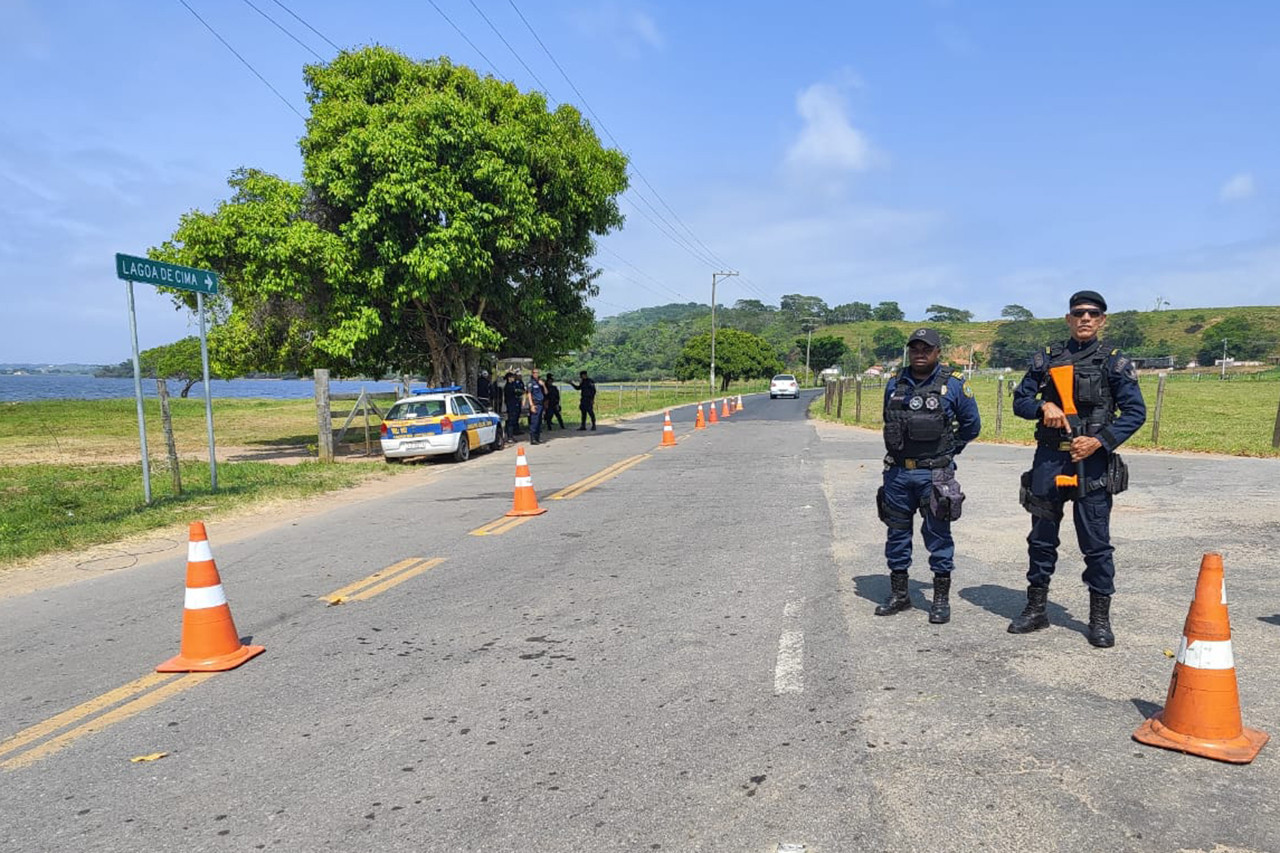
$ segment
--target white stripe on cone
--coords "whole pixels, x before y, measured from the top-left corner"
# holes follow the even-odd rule
[[[208,540],[194,540],[189,542],[188,557],[188,562],[207,562],[214,560]]]
[[[214,586],[199,588],[186,588],[184,604],[186,610],[201,610],[226,605],[227,601],[222,584]]]
[[[1177,662],[1193,668],[1209,670],[1227,670],[1235,668],[1231,641],[1212,641],[1198,640],[1189,642],[1184,635],[1181,641],[1177,655]]]
[[[528,476],[524,477],[515,477],[515,488],[528,487],[532,487],[532,481],[531,477]]]

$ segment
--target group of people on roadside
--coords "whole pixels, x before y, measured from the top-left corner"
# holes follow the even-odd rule
[[[557,422],[562,430],[566,428],[561,409],[561,393],[553,374],[548,373],[543,379],[538,368],[530,368],[528,384],[524,381],[521,370],[517,368],[507,371],[500,384],[496,379],[491,379],[487,370],[481,370],[477,385],[478,396],[489,401],[494,412],[506,414],[506,437],[509,441],[523,434],[522,420],[526,423],[531,444],[542,444],[542,432],[544,425],[550,432]],[[576,383],[571,380],[567,383],[579,392],[580,431],[585,431],[590,419],[590,430],[596,430],[595,398],[596,386],[586,370],[582,370]]]
[[[1085,290],[1072,294],[1065,318],[1070,337],[1037,350],[1013,395],[1014,414],[1037,423],[1032,468],[1020,477],[1020,504],[1032,515],[1028,543],[1027,597],[1025,607],[1007,626],[1010,633],[1023,634],[1049,627],[1046,608],[1050,581],[1055,571],[1066,504],[1071,503],[1076,537],[1085,564],[1082,579],[1089,592],[1088,643],[1106,649],[1116,643],[1109,616],[1115,573],[1109,523],[1114,495],[1128,487],[1128,469],[1116,450],[1142,426],[1147,413],[1132,360],[1099,339],[1106,322],[1107,301],[1096,291]],[[876,508],[887,529],[885,551],[891,591],[874,613],[885,617],[911,608],[907,574],[912,561],[913,517],[918,511],[934,583],[928,621],[942,625],[951,619],[949,596],[955,551],[950,523],[960,518],[964,496],[955,477],[955,459],[981,430],[978,408],[963,374],[939,363],[941,340],[937,330],[922,327],[909,336],[907,365],[885,385],[883,436],[887,452]]]

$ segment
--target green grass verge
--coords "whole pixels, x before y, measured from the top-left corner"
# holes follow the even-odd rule
[[[1189,376],[1174,375],[1167,381],[1160,420],[1159,443],[1151,441],[1159,377],[1143,375],[1140,381],[1148,411],[1148,421],[1125,446],[1178,451],[1208,452],[1245,456],[1280,456],[1280,451],[1271,446],[1280,395],[1280,378],[1270,371],[1266,378],[1222,381],[1205,374],[1199,381]],[[1021,380],[1021,373],[1010,373],[1011,382],[1004,382],[1005,397],[997,431],[997,380],[993,377],[976,376],[970,383],[979,406],[983,427],[979,441],[1032,443],[1034,423],[1013,416],[1009,386]],[[879,429],[882,419],[883,386],[868,385],[863,388],[861,421],[855,418],[855,393],[845,393],[840,421]],[[816,417],[836,421],[836,403],[832,401],[830,414],[826,414],[823,398],[819,397],[812,408]]]
[[[380,463],[329,465],[309,464],[283,465],[255,462],[219,463],[219,491],[210,492],[208,463],[182,463],[183,495],[174,496],[167,469],[152,465],[152,504],[144,504],[140,464],[78,465],[0,465],[0,567],[58,550],[73,550],[199,518],[211,518],[253,504],[276,499],[297,498],[351,486],[369,478],[395,473]]]

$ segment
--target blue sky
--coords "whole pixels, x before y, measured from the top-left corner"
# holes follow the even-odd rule
[[[911,319],[936,302],[994,319],[1005,304],[1019,303],[1041,316],[1060,316],[1070,291],[1089,286],[1106,294],[1112,310],[1275,304],[1280,296],[1280,4],[1261,2],[979,2],[915,0],[893,3],[630,2],[625,0],[284,1],[318,36],[274,0],[186,1],[299,112],[306,114],[300,67],[341,47],[380,43],[421,59],[442,55],[583,106],[516,12],[523,14],[602,124],[605,141],[627,151],[638,174],[622,204],[628,225],[601,241],[599,315],[667,302],[710,301],[711,272],[727,267],[742,273],[719,284],[717,302],[753,297],[774,304],[785,293],[817,294],[829,303],[898,301]],[[0,362],[117,362],[129,356],[125,286],[114,278],[114,253],[140,254],[167,238],[186,209],[211,209],[227,195],[226,178],[236,167],[254,166],[297,179],[303,121],[176,0],[91,4],[66,0],[0,0],[0,104]],[[148,286],[138,286],[139,336],[144,349],[191,334],[195,323]],[[300,45],[253,9],[255,5],[306,44]]]

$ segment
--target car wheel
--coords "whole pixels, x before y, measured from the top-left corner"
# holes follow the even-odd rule
[[[497,452],[503,449],[504,445],[504,436],[502,428],[498,428],[495,433],[495,437],[489,446],[491,452]]]
[[[469,442],[466,433],[459,435],[458,445],[453,455],[455,462],[464,462],[468,460],[470,453]]]
[[[403,464],[403,457],[384,457],[384,461],[388,464]]]

